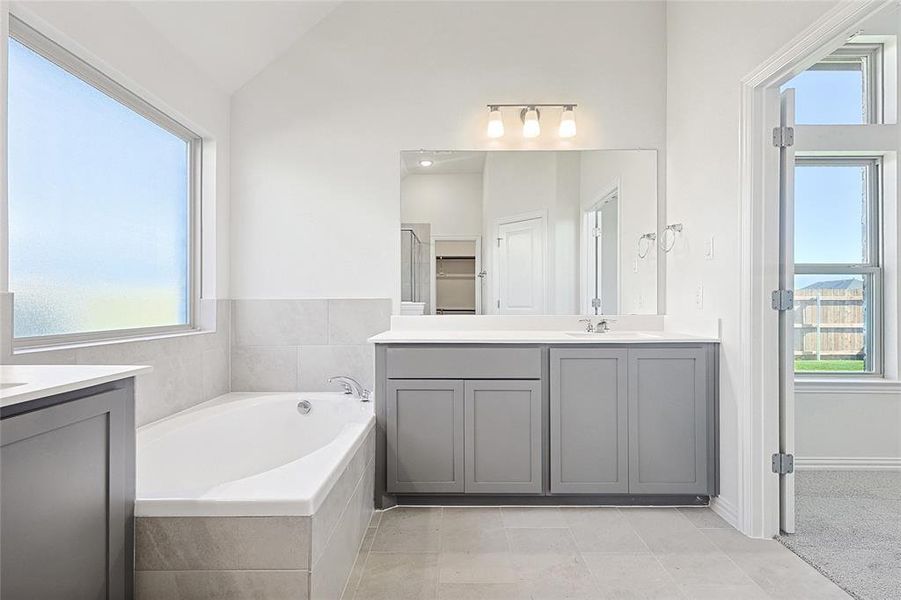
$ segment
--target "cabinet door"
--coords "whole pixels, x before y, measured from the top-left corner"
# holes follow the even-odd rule
[[[628,492],[628,436],[627,349],[586,348],[555,349],[550,352],[550,433],[551,493],[575,493],[607,494]]]
[[[131,596],[134,474],[132,395],[128,388],[110,391],[4,419],[1,426],[0,475],[2,490],[0,509],[2,572],[0,576],[0,594],[4,600],[97,598],[122,599]]]
[[[539,380],[466,380],[465,385],[465,489],[466,493],[526,494],[542,492],[541,463],[541,389]]]
[[[389,380],[386,411],[387,429],[387,491],[395,493],[451,493],[464,491],[463,470],[463,382],[458,380]]]
[[[629,367],[630,479],[629,492],[635,494],[708,494],[708,444],[708,396],[707,387],[708,367],[704,348],[651,348],[629,350]]]

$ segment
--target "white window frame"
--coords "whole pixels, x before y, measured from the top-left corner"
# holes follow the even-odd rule
[[[840,70],[856,70],[856,65],[862,65],[863,81],[863,99],[864,119],[862,124],[880,124],[885,122],[885,87],[883,79],[884,45],[880,43],[851,43],[841,47],[820,61],[811,66],[808,70],[813,71]]]
[[[9,14],[9,37],[22,44],[49,61],[170,133],[188,143],[188,174],[189,194],[187,250],[188,254],[187,323],[178,325],[146,327],[27,337],[13,337],[13,349],[17,350],[147,337],[196,331],[200,323],[201,273],[201,198],[203,147],[202,137],[84,60],[13,15]],[[15,298],[13,293],[13,310],[15,310]]]
[[[882,237],[883,185],[883,165],[881,156],[845,156],[838,153],[828,156],[796,156],[796,168],[806,166],[864,166],[868,173],[866,248],[867,260],[859,263],[795,263],[795,275],[820,274],[861,275],[870,279],[871,284],[869,305],[865,325],[867,333],[866,348],[870,371],[795,371],[795,379],[800,380],[817,378],[884,377],[884,346],[883,341],[884,311],[883,291],[884,269]]]

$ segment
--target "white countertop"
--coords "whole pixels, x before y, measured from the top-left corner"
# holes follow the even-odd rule
[[[604,333],[588,333],[580,331],[536,330],[390,330],[369,338],[369,342],[378,344],[415,343],[528,344],[621,344],[662,343],[719,343],[719,338],[664,331],[651,331],[615,330]]]
[[[152,367],[140,366],[106,365],[102,366],[88,365],[0,365],[0,407],[6,407],[20,403],[130,377],[151,371]]]

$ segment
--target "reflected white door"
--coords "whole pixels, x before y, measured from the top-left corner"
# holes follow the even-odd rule
[[[794,310],[784,310],[779,313],[780,343],[779,369],[780,391],[780,453],[794,455],[795,449],[794,345]],[[794,282],[794,189],[795,155],[791,144],[780,148],[780,248],[779,287],[783,290],[793,290]],[[780,529],[786,533],[795,533],[795,479],[794,472],[780,475]],[[783,91],[781,96],[780,127],[795,127],[795,90],[790,88]]]
[[[544,260],[545,236],[545,222],[543,216],[499,223],[497,228],[496,267],[496,306],[498,314],[545,314]]]

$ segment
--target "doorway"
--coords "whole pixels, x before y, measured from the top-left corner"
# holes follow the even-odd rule
[[[485,273],[482,267],[482,247],[481,236],[433,236],[431,248],[431,297],[435,299],[432,314],[447,315],[474,315],[483,313],[482,301]]]
[[[545,284],[547,224],[546,210],[498,219],[496,223],[495,283],[496,310],[498,314],[529,315],[540,315],[545,313],[546,300]]]

